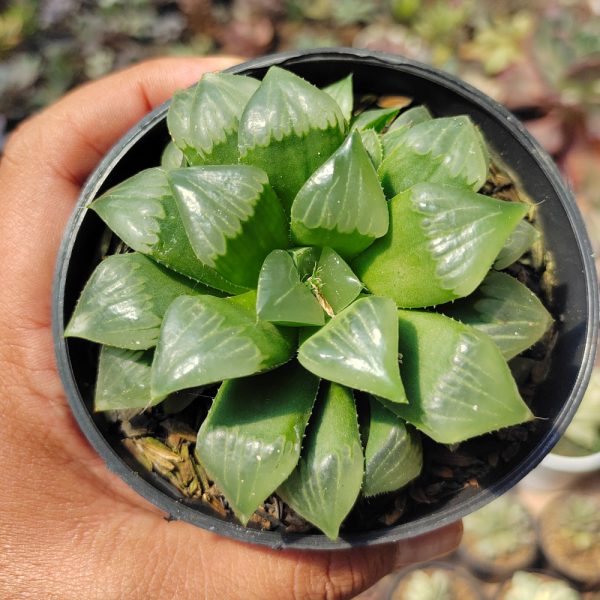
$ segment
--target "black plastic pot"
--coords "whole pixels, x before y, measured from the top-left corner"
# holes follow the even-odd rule
[[[86,281],[104,251],[108,233],[102,222],[86,207],[99,193],[142,169],[159,164],[160,154],[168,139],[165,117],[168,103],[148,115],[110,151],[86,183],[67,230],[58,259],[53,298],[54,334],[58,365],[71,407],[81,429],[112,471],[174,519],[180,519],[232,538],[277,547],[324,549],[386,543],[416,536],[457,520],[511,488],[543,459],[556,443],[572,417],[585,390],[593,363],[598,325],[598,296],[592,251],[580,213],[551,159],[507,110],[464,82],[430,67],[400,57],[352,49],[334,49],[280,54],[257,59],[229,70],[261,78],[270,65],[280,65],[321,86],[353,73],[357,93],[408,95],[427,105],[436,116],[469,114],[504,161],[516,173],[527,193],[539,203],[539,221],[548,249],[555,261],[555,300],[553,311],[559,323],[558,341],[553,352],[550,376],[537,390],[533,405],[535,414],[543,419],[535,444],[526,445],[510,465],[496,468],[478,489],[467,489],[400,525],[365,533],[347,535],[334,542],[318,534],[287,534],[257,531],[214,517],[209,508],[191,507],[159,476],[144,472],[122,447],[105,416],[92,411],[98,347],[81,339],[63,339],[63,328]]]

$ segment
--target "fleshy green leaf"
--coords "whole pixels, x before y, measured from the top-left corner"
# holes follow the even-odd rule
[[[530,420],[533,416],[521,397],[507,364],[496,344],[486,334],[443,315],[412,310],[399,310],[400,352],[402,356],[401,370],[409,401],[409,405],[389,403],[385,405],[439,443],[452,444],[486,433]]]
[[[378,169],[383,159],[383,149],[381,140],[381,136],[371,129],[360,132],[363,144],[372,162],[375,169]]]
[[[396,307],[391,299],[372,296],[358,299],[305,341],[299,348],[298,357],[301,364],[310,371],[325,379],[374,394],[398,403],[407,402],[400,377],[398,361],[398,337]]]
[[[479,288],[471,295],[443,308],[444,313],[489,335],[501,350],[507,361],[528,348],[541,338],[552,322],[552,318],[537,296],[524,285],[510,275],[492,271],[487,276]]]
[[[540,235],[539,231],[527,221],[521,220],[509,237],[498,255],[494,264],[494,269],[501,270],[506,268],[515,262],[539,239]]]
[[[236,164],[238,160],[237,136],[240,117],[248,101],[259,86],[259,82],[249,77],[222,73],[206,73],[195,87],[178,92],[174,96],[167,114],[167,125],[175,143],[184,153],[190,164]]]
[[[365,450],[365,472],[362,493],[367,497],[400,489],[420,474],[423,462],[422,449],[420,435],[391,411],[383,407],[379,401],[370,398],[370,417],[368,431],[368,439]]]
[[[358,297],[363,286],[346,262],[331,248],[303,247],[288,250],[298,270],[301,281],[308,286],[326,312],[331,316],[340,312]]]
[[[315,247],[301,247],[297,248],[293,248],[288,251],[293,260],[302,281],[304,281],[314,273],[321,254],[321,248]]]
[[[356,408],[351,390],[335,384],[326,385],[320,395],[308,428],[306,442],[297,468],[278,490],[278,494],[299,514],[322,530],[331,540],[338,537],[340,525],[351,509],[359,494],[363,477],[364,461],[357,420]]]
[[[294,353],[296,338],[295,330],[283,330],[266,321],[258,321],[255,313],[256,293],[250,292],[240,296],[225,298],[180,296],[171,304],[164,317],[152,370],[152,397],[163,396],[177,390],[255,374],[272,369],[288,361]]]
[[[213,269],[199,261],[194,253],[182,224],[166,173],[162,168],[152,168],[140,172],[109,190],[94,202],[90,206],[121,239],[134,250],[146,255],[178,272],[217,289],[231,293],[240,293],[248,289],[227,280]]]
[[[208,288],[166,269],[137,252],[110,256],[103,260],[94,271],[86,284],[65,332],[65,337],[79,337],[107,345],[138,350],[153,347],[156,343],[162,318],[169,304],[177,297],[184,294],[213,293]]]
[[[414,125],[433,119],[433,118],[430,112],[425,106],[420,105],[408,109],[400,113],[389,128],[388,133],[395,130],[405,128],[411,127]]]
[[[285,250],[275,250],[266,257],[260,273],[257,294],[257,313],[259,318],[268,321],[281,325],[295,326],[308,325],[323,325],[325,321],[325,315],[317,300],[308,287],[301,281],[300,276],[292,258]]]
[[[331,248],[325,247],[322,251],[317,266],[316,273],[319,280],[320,293],[325,298],[335,314],[339,313],[356,299],[364,286],[352,271],[345,261]]]
[[[338,147],[344,138],[346,123],[340,108],[330,95],[290,72],[277,67],[271,67],[257,90],[248,103],[241,119],[239,130],[239,146],[241,162],[254,165],[267,172],[270,182],[288,213],[294,197],[307,179]]]
[[[401,146],[408,130],[413,126],[433,119],[431,114],[424,106],[417,106],[406,111],[400,114],[381,138],[383,147],[384,156],[387,156]]]
[[[303,435],[310,416],[320,381],[293,361],[269,373],[252,377],[226,381],[222,384],[209,412],[199,431],[195,452],[201,463],[223,493],[239,519],[245,525],[259,505],[287,479],[298,463]]]
[[[363,130],[374,129],[377,133],[381,132],[390,121],[392,121],[399,111],[399,108],[384,108],[380,109],[374,109],[366,110],[358,115],[354,120],[351,126],[351,130],[365,131]]]
[[[392,197],[420,182],[445,183],[471,187],[475,192],[482,187],[487,178],[489,159],[485,144],[478,130],[468,117],[463,116],[432,119],[413,125],[392,152],[386,155],[379,169],[379,174],[387,197]]]
[[[261,266],[266,256],[274,249],[288,247],[288,227],[284,212],[268,181],[266,174],[258,168],[244,165],[228,166],[202,166],[173,170],[168,173],[183,225],[195,254],[202,263],[215,270],[227,280],[246,288],[256,287]]]
[[[312,175],[299,192],[294,201],[291,212],[291,228],[293,241],[302,245],[329,246],[345,258],[356,255],[369,246],[375,239],[384,235],[388,228],[388,217],[387,204],[374,168],[361,140],[359,132],[350,135],[339,149]]]
[[[390,200],[390,231],[354,260],[351,265],[354,271],[372,293],[393,298],[400,307],[422,307],[436,305],[470,294],[482,281],[511,232],[527,211],[527,205],[502,201],[474,193],[467,189],[446,185],[422,183]]]
[[[94,411],[100,411],[130,409],[137,408],[141,409],[148,408],[160,402],[164,397],[151,398],[150,379],[151,367],[154,350],[135,351],[107,346],[103,346],[100,352],[98,372],[94,401]]]
[[[187,162],[181,150],[171,141],[166,145],[161,157],[161,166],[165,169],[171,169],[185,167]]]
[[[330,95],[337,103],[346,121],[349,122],[352,116],[354,100],[353,93],[353,87],[352,74],[349,74],[348,76],[323,88],[323,91]]]

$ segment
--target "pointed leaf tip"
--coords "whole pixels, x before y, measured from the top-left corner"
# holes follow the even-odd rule
[[[349,122],[352,116],[354,100],[353,95],[353,77],[351,73],[348,76],[323,88],[323,91],[330,95],[338,104],[347,122]]]
[[[175,93],[167,114],[167,124],[175,145],[183,152],[190,164],[235,164],[238,160],[237,134],[240,117],[249,99],[259,86],[259,82],[251,77],[222,73],[206,73],[195,87]]]
[[[291,211],[291,230],[293,240],[300,245],[329,246],[345,258],[355,256],[387,232],[389,224],[388,206],[372,162],[364,147],[359,132],[354,131],[339,148],[306,182],[294,200]]]
[[[380,167],[379,172],[387,196],[392,197],[420,182],[445,183],[469,187],[474,191],[480,190],[487,178],[489,158],[487,148],[480,132],[466,115],[425,120],[419,123],[413,123],[402,136],[389,146],[390,150]],[[388,142],[398,135],[394,131],[388,138]]]
[[[398,333],[396,307],[391,299],[371,296],[358,299],[305,341],[299,348],[298,359],[308,370],[325,379],[380,396],[399,403],[406,402],[404,390],[400,376],[398,361]]]
[[[213,294],[212,290],[165,268],[139,253],[127,253],[106,257],[94,271],[87,282],[65,331],[65,337],[79,337],[107,345],[135,350],[146,349],[155,346],[164,313],[171,302],[180,295]]]
[[[420,434],[396,415],[385,407],[375,398],[370,398],[370,411],[367,443],[365,450],[365,471],[362,494],[368,497],[400,489],[421,473],[423,460]]]
[[[247,291],[248,287],[235,284],[228,280],[206,264],[198,260],[191,246],[180,216],[169,182],[166,171],[161,168],[151,168],[140,172],[110,189],[90,205],[90,209],[94,210],[115,234],[119,236],[128,246],[179,273],[219,290],[236,294]]]
[[[473,192],[464,187],[427,183],[421,183],[390,200],[390,229],[387,235],[376,242],[351,263],[352,268],[372,293],[393,298],[398,306],[407,308],[433,306],[470,294],[482,281],[511,232],[527,211],[527,205],[498,200]]]
[[[270,185],[266,174],[262,170],[246,165],[189,167],[170,171],[168,175],[183,225],[195,254],[202,263],[215,270],[224,278],[246,288],[256,288],[260,268],[266,256],[274,249],[288,247],[288,224],[281,206]]]
[[[331,96],[294,74],[278,67],[271,67],[257,90],[248,103],[240,121],[239,136],[239,147],[242,163],[254,165],[266,171],[270,182],[288,214],[294,197],[307,179],[335,150],[343,140],[346,129],[346,122],[339,106]],[[308,112],[306,106],[312,107]]]
[[[496,344],[484,333],[443,315],[413,310],[399,310],[400,348],[403,358],[401,369],[409,401],[409,405],[391,404],[385,405],[439,443],[451,444],[532,419],[533,415],[522,399],[506,362]]]
[[[316,275],[320,283],[320,292],[332,308],[334,313],[337,314],[351,304],[359,295],[363,288],[363,284],[356,276],[348,265],[335,251],[328,247],[324,247],[322,251],[316,267]]]
[[[154,350],[139,351],[103,346],[100,352],[96,385],[94,399],[94,411],[100,411],[134,409],[145,409],[157,404],[162,401],[164,397],[152,397],[150,386],[151,368]]]
[[[278,490],[278,494],[299,514],[321,529],[331,539],[337,539],[341,524],[352,508],[360,491],[364,469],[364,459],[358,426],[356,408],[351,390],[332,383],[323,385],[307,430],[305,445],[298,466]]]
[[[542,337],[552,322],[552,317],[537,296],[523,284],[508,274],[491,271],[486,277],[479,288],[471,295],[442,308],[442,312],[487,334],[498,346],[507,361],[530,347]]]
[[[284,250],[275,250],[266,257],[260,272],[257,294],[257,314],[260,319],[287,326],[320,325],[325,324],[325,313],[308,287],[302,282],[297,268],[294,263],[292,256]]]
[[[247,376],[269,370],[286,362],[292,357],[296,343],[296,334],[294,330],[283,330],[266,321],[257,321],[255,310],[256,293],[250,292],[243,295],[225,298],[179,296],[170,306],[165,315],[152,368],[152,396],[163,396],[177,390],[213,383],[227,379]]]
[[[245,525],[258,507],[293,471],[299,460],[303,436],[319,386],[319,380],[303,369],[295,360],[277,369],[262,375],[226,381],[222,384],[210,410],[198,433],[196,453],[201,463],[223,493],[239,519]]]

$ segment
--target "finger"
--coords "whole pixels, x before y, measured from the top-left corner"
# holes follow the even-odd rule
[[[111,146],[147,113],[171,97],[176,90],[190,86],[199,79],[204,72],[222,70],[240,61],[233,57],[211,57],[207,58],[166,58],[149,61],[116,73],[98,81],[85,84],[24,124],[7,146],[5,154],[10,162],[18,162],[22,169],[24,161],[33,162],[34,172],[49,171],[52,175],[80,185]]]
[[[203,72],[230,66],[236,59],[235,58],[163,59],[141,64],[80,88],[27,122],[10,138],[0,165],[0,271],[4,278],[0,290],[0,362],[13,372],[4,376],[15,388],[2,401],[24,401],[13,393],[18,387],[32,385],[32,403],[40,410],[37,396],[56,398],[55,406],[64,405],[61,386],[55,374],[51,331],[51,287],[57,253],[65,226],[79,191],[80,184],[112,144],[152,108],[167,99],[175,90],[186,87],[198,79]]]
[[[456,549],[462,536],[462,523],[457,523],[427,534],[395,544],[367,547],[336,551],[275,551],[212,536],[211,544],[204,533],[202,537],[187,525],[174,523],[163,526],[178,543],[193,550],[193,555],[200,558],[203,569],[194,568],[191,560],[176,570],[161,563],[158,568],[169,568],[169,572],[159,579],[161,585],[187,591],[179,596],[183,600],[197,598],[199,582],[207,589],[206,598],[273,600],[284,598],[292,600],[319,599],[341,599],[353,597],[393,570],[408,563],[424,561],[444,555]],[[162,597],[159,588],[144,590],[147,597]],[[231,565],[235,565],[239,577],[232,576]],[[162,594],[167,597],[165,589]]]
[[[229,540],[182,523],[168,523],[148,513],[128,513],[113,519],[93,513],[85,518],[86,528],[78,520],[51,531],[51,542],[61,555],[47,555],[42,543],[39,554],[16,564],[39,564],[35,571],[46,575],[36,579],[35,572],[25,579],[30,593],[38,588],[55,592],[64,600],[78,599],[83,589],[88,600],[123,597],[129,600],[176,597],[180,600],[221,600],[279,600],[344,599],[353,597],[402,564],[408,556],[412,556],[411,562],[430,559],[448,553],[458,546],[462,529],[459,523],[431,533],[396,544],[337,551],[276,551]],[[94,545],[83,555],[79,550],[81,541],[78,537],[93,538]],[[73,536],[72,527],[79,531],[79,536]],[[50,582],[46,573],[54,573]],[[45,568],[44,561],[53,563]]]
[[[372,585],[383,576],[408,562],[423,561],[449,553],[457,547],[462,534],[462,527],[460,523],[400,543],[336,551],[275,551],[211,536],[211,541],[186,525],[171,523],[164,526],[170,537],[167,546],[172,547],[182,544],[193,550],[193,554],[200,559],[205,571],[211,572],[209,578],[189,562],[182,564],[179,570],[169,569],[171,573],[159,578],[163,586],[174,586],[187,592],[180,595],[182,599],[195,598],[199,582],[207,588],[206,598],[255,599],[332,599],[351,598]],[[144,589],[145,595],[161,597],[159,587]],[[244,575],[232,578],[230,565],[236,565],[236,572]],[[168,568],[166,562],[153,567]]]

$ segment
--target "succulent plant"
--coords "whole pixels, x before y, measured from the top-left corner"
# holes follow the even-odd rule
[[[267,496],[277,492],[294,510],[334,539],[360,493],[369,496],[399,489],[419,474],[422,462],[419,431],[440,443],[451,444],[532,418],[505,361],[535,343],[551,320],[546,310],[533,293],[509,275],[491,270],[501,251],[517,259],[527,248],[526,236],[511,236],[531,207],[479,194],[488,174],[489,150],[478,128],[465,116],[435,118],[425,109],[371,109],[354,116],[351,76],[321,90],[282,68],[272,67],[262,81],[230,74],[207,74],[196,86],[175,95],[166,119],[173,140],[163,153],[163,165],[144,170],[107,191],[90,205],[131,251],[107,257],[90,276],[65,332],[102,344],[96,388],[96,410],[147,409],[179,391],[221,384],[196,439],[195,455],[244,525]],[[367,426],[360,437],[354,391],[369,399]],[[460,298],[460,321],[443,313],[457,309],[441,305]]]
[[[597,585],[600,579],[600,501],[596,495],[579,492],[569,492],[556,497],[544,510],[540,518],[540,537],[543,553],[553,568],[574,580],[586,585]]]
[[[333,5],[332,10],[332,19],[335,25],[340,26],[349,25],[363,22],[369,22],[373,20],[379,11],[379,0],[336,0]]]
[[[14,2],[0,12],[0,56],[17,46],[28,33],[32,29],[35,27],[35,5],[30,2]]]
[[[521,548],[535,545],[536,536],[532,520],[526,510],[516,498],[510,495],[504,495],[483,508],[465,517],[464,522],[465,535],[464,540],[472,553],[484,559],[492,561],[500,558],[512,556]]]
[[[530,13],[523,10],[509,17],[494,19],[489,25],[478,30],[475,35],[474,39],[462,45],[461,50],[461,58],[468,60],[475,60],[481,62],[487,75],[496,75],[515,63],[523,60],[525,45],[533,30],[536,18]]]
[[[388,0],[388,4],[390,12],[394,19],[400,22],[410,22],[420,10],[422,6],[422,0]]]
[[[571,544],[573,552],[581,552],[589,550],[593,548],[597,548],[600,543],[600,504],[597,498],[580,494],[574,494],[565,499],[560,513],[558,526],[563,537],[567,538]]]
[[[436,569],[429,572],[425,570],[417,570],[410,574],[406,582],[402,596],[402,600],[453,600],[455,596],[452,591],[451,579],[449,573],[441,569]]]
[[[542,577],[534,573],[529,573],[524,571],[520,571],[514,574],[508,587],[503,596],[504,600],[580,600],[581,595],[563,581]]]

